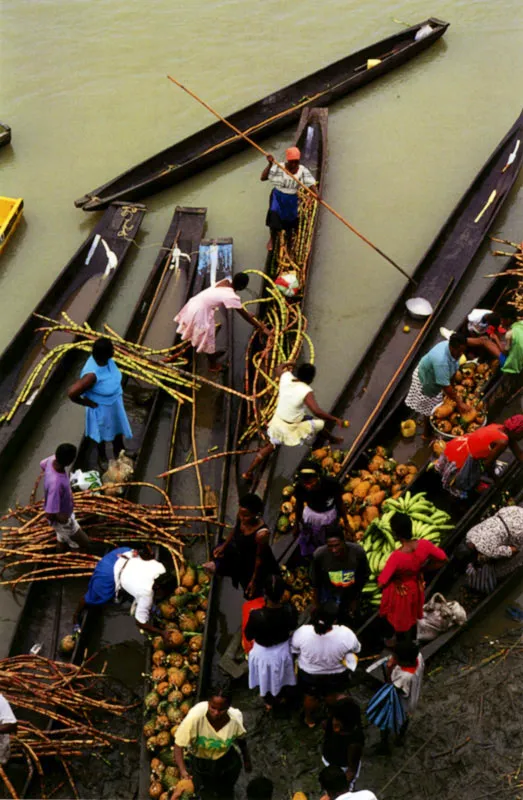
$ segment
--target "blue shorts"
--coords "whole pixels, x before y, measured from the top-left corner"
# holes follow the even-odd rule
[[[101,559],[97,565],[89,582],[88,589],[84,597],[85,603],[90,606],[103,605],[113,600],[115,596],[115,591],[114,568],[119,555],[131,551],[130,547],[120,547],[113,550]]]

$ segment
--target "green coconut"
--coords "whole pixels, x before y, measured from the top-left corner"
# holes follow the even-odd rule
[[[162,748],[158,754],[158,758],[161,760],[164,765],[169,766],[175,766],[176,764],[174,757],[174,753],[172,747],[166,747]]]
[[[160,701],[160,697],[158,693],[153,690],[146,695],[144,701],[145,707],[148,709],[156,709]]]
[[[281,515],[278,520],[277,525],[277,530],[281,533],[286,533],[290,529],[291,525],[289,517],[285,515]]]

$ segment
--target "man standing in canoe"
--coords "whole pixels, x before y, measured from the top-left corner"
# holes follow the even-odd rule
[[[186,303],[173,320],[178,323],[177,333],[181,335],[183,341],[189,340],[196,351],[205,353],[208,357],[209,367],[212,372],[219,372],[222,368],[217,362],[221,352],[216,352],[215,317],[215,311],[221,306],[226,309],[235,309],[246,321],[266,335],[270,333],[269,329],[252,315],[242,308],[242,302],[237,292],[246,288],[249,282],[249,277],[241,271],[231,279],[225,278],[197,294]]]
[[[445,395],[456,402],[457,408],[462,414],[472,410],[460,398],[451,384],[452,378],[458,369],[460,357],[466,353],[467,341],[465,337],[458,333],[453,333],[448,341],[441,342],[433,347],[420,361],[414,371],[409,391],[405,402],[407,406],[420,414],[424,417],[424,432],[425,438],[430,438],[431,433],[430,418],[436,407],[442,403]]]
[[[267,155],[268,164],[263,171],[260,177],[261,181],[270,181],[274,187],[271,192],[269,208],[265,224],[270,228],[271,235],[267,247],[270,252],[273,248],[277,235],[282,230],[294,235],[298,227],[298,198],[299,184],[274,163],[273,155]],[[318,191],[317,183],[311,172],[300,163],[301,155],[300,150],[296,147],[291,147],[286,150],[285,169],[317,195]]]

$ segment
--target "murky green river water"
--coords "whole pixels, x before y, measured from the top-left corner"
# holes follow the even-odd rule
[[[95,218],[73,208],[74,199],[137,162],[212,121],[208,113],[165,80],[170,72],[225,114],[367,44],[432,15],[450,21],[451,27],[442,41],[407,66],[330,108],[329,165],[324,195],[330,203],[410,272],[461,195],[520,111],[523,95],[523,7],[519,0],[430,2],[414,0],[400,2],[333,0],[325,3],[242,0],[167,1],[67,0],[2,0],[0,30],[0,117],[13,127],[13,146],[0,151],[0,194],[25,198],[25,220],[0,262],[0,348],[4,347],[94,224]],[[324,211],[307,310],[317,355],[316,395],[322,404],[330,405],[402,286],[402,277]],[[121,331],[154,258],[175,204],[208,206],[208,235],[234,237],[236,267],[260,267],[264,262],[266,234],[263,222],[269,190],[258,179],[264,163],[256,153],[247,152],[146,202],[150,210],[132,254],[104,318]],[[41,458],[49,454],[59,440],[79,438],[83,413],[59,395],[3,480],[1,506],[27,498]],[[509,239],[523,238],[521,178],[495,228]],[[482,290],[482,276],[495,265],[486,247],[475,277],[459,298],[460,309],[473,303]],[[281,154],[292,132],[269,142],[267,148]],[[14,610],[5,598],[0,623],[3,630]]]

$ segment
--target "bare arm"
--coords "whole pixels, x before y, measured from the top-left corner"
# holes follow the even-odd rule
[[[239,748],[241,752],[244,766],[246,772],[251,772],[252,766],[246,739],[240,738],[236,740],[236,741]]]
[[[270,153],[267,157],[268,164],[267,165],[262,172],[260,178],[261,181],[267,181],[269,176],[269,173],[273,163],[274,163],[274,158]]]
[[[220,544],[214,549],[213,554],[214,558],[219,558],[223,553],[231,541],[234,535],[234,526],[230,531],[225,541]]]
[[[236,309],[237,313],[251,325],[259,330],[266,335],[270,335],[270,329],[261,322],[253,315],[244,309],[240,308]]]
[[[295,364],[296,363],[292,361],[288,361],[278,365],[275,369],[274,374],[275,378],[280,378],[283,373],[288,370],[292,370]]]
[[[263,556],[264,552],[269,545],[269,533],[268,529],[263,529],[256,534],[256,543],[257,547],[255,563],[253,575],[246,590],[246,595],[250,597],[255,587],[259,571],[263,563]]]
[[[443,393],[456,402],[457,407],[460,412],[465,413],[471,410],[471,406],[468,405],[462,401],[460,397],[456,392],[453,386],[449,385],[442,388]]]
[[[180,776],[185,779],[189,778],[191,777],[187,770],[184,759],[184,755],[183,748],[176,744],[174,746],[174,758],[177,766],[180,772]]]
[[[315,399],[313,390],[304,398],[304,403],[315,416],[326,421],[333,422],[343,428],[344,426],[343,420],[333,416],[319,407]]]
[[[11,734],[11,733],[15,734],[17,731],[17,727],[18,723],[16,722],[14,723],[8,723],[0,724],[0,734]]]
[[[91,400],[82,396],[85,392],[94,386],[96,382],[96,375],[93,373],[89,373],[74,383],[68,391],[68,395],[72,402],[84,406],[94,408],[98,407],[98,404]]]
[[[360,744],[351,743],[348,747],[347,761],[348,767],[346,774],[347,779],[349,783],[355,778],[362,754],[363,749]]]

